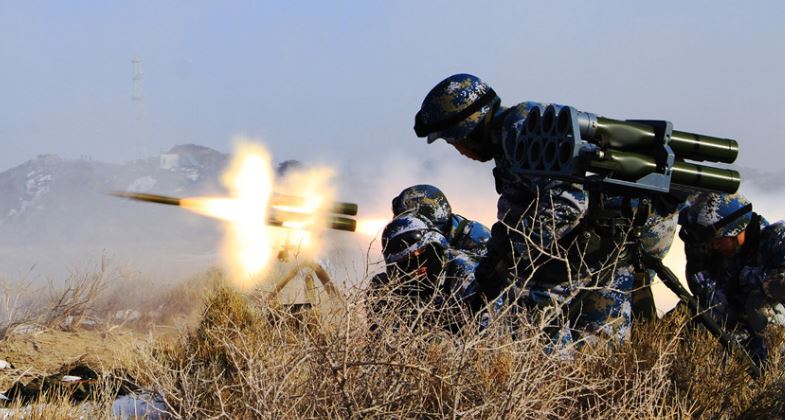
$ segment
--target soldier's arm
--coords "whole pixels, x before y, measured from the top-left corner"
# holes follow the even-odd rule
[[[490,230],[479,222],[466,219],[459,224],[461,228],[461,232],[456,232],[453,240],[452,245],[462,251],[469,252],[476,256],[481,256],[486,253],[487,245],[491,235]]]
[[[700,306],[701,310],[708,311],[711,316],[716,320],[721,322],[727,313],[729,303],[724,284],[711,276],[708,271],[699,271],[687,275],[687,281],[690,291],[697,300]]]
[[[741,281],[751,287],[759,285],[768,298],[778,302],[785,302],[785,222],[781,221],[770,225],[763,229],[761,234],[757,260],[758,265],[746,267],[742,270]]]
[[[586,193],[579,185],[556,181],[548,181],[543,184],[536,199],[534,211],[524,218],[524,230],[530,232],[530,240],[533,245],[543,250],[551,250],[556,241],[568,234],[578,225],[588,209],[588,197]]]

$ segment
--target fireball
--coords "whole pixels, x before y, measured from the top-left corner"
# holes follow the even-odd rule
[[[252,287],[266,280],[265,274],[269,271],[269,266],[279,251],[288,251],[298,258],[316,259],[320,246],[319,240],[326,226],[326,204],[332,200],[333,191],[330,187],[332,171],[322,168],[293,171],[277,180],[270,155],[262,146],[241,140],[237,147],[231,163],[221,179],[229,192],[229,197],[195,197],[182,199],[179,205],[194,212],[223,220],[227,226],[222,251],[222,259],[234,281],[244,287]],[[273,191],[281,191],[287,194],[277,194]]]

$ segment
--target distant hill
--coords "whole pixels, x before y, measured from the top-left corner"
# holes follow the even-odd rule
[[[160,155],[123,164],[113,164],[89,160],[67,160],[54,155],[41,155],[16,167],[0,173],[0,276],[18,277],[34,266],[33,274],[58,277],[58,271],[64,266],[90,262],[105,254],[118,260],[141,266],[152,264],[166,273],[197,269],[197,266],[206,266],[216,259],[216,245],[220,240],[220,226],[217,222],[176,209],[119,199],[104,194],[112,190],[127,190],[186,196],[222,193],[220,175],[230,156],[206,147],[188,144],[179,145]]]

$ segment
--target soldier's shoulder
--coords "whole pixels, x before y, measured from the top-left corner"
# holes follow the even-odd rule
[[[525,101],[512,106],[506,114],[505,120],[511,122],[525,119],[528,115],[531,110],[535,108],[539,108],[543,111],[547,105],[542,103],[531,101]]]
[[[785,238],[785,221],[781,220],[776,222],[768,224],[762,227],[761,234],[761,240],[776,240],[780,239]]]
[[[523,123],[532,109],[538,107],[544,109],[545,105],[537,102],[529,101],[525,101],[510,107],[506,113],[502,125],[503,132],[507,135],[517,133],[523,128]]]
[[[478,257],[469,252],[454,248],[450,248],[447,253],[447,263],[455,274],[473,272],[479,262]]]
[[[472,239],[477,240],[482,242],[486,242],[491,236],[491,232],[489,228],[483,224],[477,221],[471,220],[468,223],[468,227],[467,231]]]
[[[767,226],[761,231],[760,238],[759,255],[760,261],[764,267],[781,267],[785,262],[785,221],[778,221]]]
[[[468,219],[460,215],[454,214],[453,225],[453,244],[462,251],[470,252],[474,254],[483,253],[486,245],[491,235],[490,230],[484,225],[476,221]]]
[[[551,199],[566,199],[580,203],[580,206],[584,206],[588,205],[588,194],[582,185],[577,183],[551,178],[541,177],[537,179],[537,185],[541,191],[548,191]]]

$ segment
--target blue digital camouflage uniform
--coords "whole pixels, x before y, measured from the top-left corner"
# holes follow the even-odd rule
[[[643,227],[640,231],[639,240],[640,251],[643,256],[653,257],[660,260],[664,259],[669,252],[678,229],[679,212],[688,206],[687,195],[673,194],[654,196],[650,213]],[[632,311],[634,316],[644,320],[651,320],[656,319],[656,309],[651,286],[656,276],[656,271],[640,266],[635,269],[632,299]]]
[[[690,227],[714,225],[733,212],[749,203],[745,198],[737,194],[715,194],[705,193],[696,197],[679,222],[683,225],[682,238],[685,242],[685,253],[687,257],[687,281],[692,293],[714,318],[725,324],[728,329],[733,330],[738,341],[742,342],[755,359],[765,360],[768,350],[761,334],[768,324],[782,324],[782,303],[785,299],[783,284],[780,279],[785,278],[785,223],[780,222],[770,225],[765,219],[754,214],[751,210],[719,229],[706,242],[688,235]],[[735,255],[729,257],[711,250],[711,239],[722,237],[734,237],[745,232],[745,243]]]
[[[779,302],[785,301],[785,221],[779,221],[768,226],[761,232],[759,248],[755,262],[755,270],[748,270],[747,274],[752,276],[747,280],[751,285],[759,284],[766,295],[767,296]]]
[[[696,197],[681,219],[682,230],[681,236],[685,244],[687,282],[690,290],[703,306],[707,308],[715,319],[724,321],[731,327],[737,326],[744,318],[744,305],[738,279],[740,271],[750,261],[750,256],[745,253],[738,253],[732,257],[720,255],[712,250],[711,242],[715,237],[736,236],[745,230],[752,219],[752,211],[725,226],[722,230],[704,238],[689,236],[690,228],[694,226],[710,226],[718,222],[741,206],[748,204],[747,200],[741,196],[728,194],[712,194],[706,193]],[[766,228],[767,222],[761,218],[761,229]]]
[[[491,231],[484,225],[476,221],[470,220],[458,214],[453,214],[451,219],[450,228],[447,237],[452,247],[469,253],[477,257],[485,255],[487,251],[487,244],[491,236]]]
[[[404,285],[398,292],[417,298],[413,305],[433,304],[437,314],[441,313],[444,318],[439,324],[446,328],[454,330],[460,327],[462,321],[471,318],[470,302],[477,291],[474,274],[478,261],[476,255],[450,246],[445,236],[427,218],[410,209],[398,215],[387,225],[382,236],[384,257],[388,267],[386,276],[377,276],[375,288],[392,280]],[[480,327],[487,325],[487,316],[480,319]],[[435,253],[421,251],[427,247],[435,249]],[[427,267],[427,272],[423,275],[417,267]]]
[[[750,264],[742,268],[740,276],[740,282],[744,288],[755,291],[760,290],[760,294],[755,294],[747,301],[749,316],[755,329],[763,329],[767,324],[778,325],[785,325],[785,283],[785,221],[779,221],[763,228],[760,235],[757,253],[749,263]]]
[[[454,213],[445,195],[436,186],[424,184],[407,187],[391,201],[394,217],[408,211],[413,211],[431,221],[445,236],[451,248],[460,250],[480,257],[486,253],[487,242],[490,238],[490,230],[482,224]]]
[[[589,206],[588,195],[582,186],[546,178],[521,175],[521,148],[515,145],[530,110],[543,104],[527,102],[508,108],[500,107],[500,100],[490,87],[475,76],[464,74],[449,76],[429,92],[415,118],[415,132],[418,137],[426,137],[429,144],[441,137],[467,157],[480,161],[495,160],[494,175],[498,194],[498,221],[493,227],[487,255],[480,263],[476,273],[478,284],[486,297],[495,297],[510,287],[521,291],[522,303],[529,307],[542,307],[548,311],[558,306],[557,302],[570,301],[567,320],[586,337],[604,334],[620,340],[628,336],[630,323],[630,293],[633,281],[630,251],[620,231],[628,231],[632,221],[617,216],[610,232],[601,232],[596,228],[608,217],[598,210],[607,197],[601,195]],[[594,247],[592,259],[586,259],[574,249],[583,242]],[[554,255],[567,258],[569,265],[558,262]],[[648,227],[655,234],[661,229],[658,223]],[[604,272],[595,273],[603,266]]]
[[[517,284],[523,290],[524,304],[530,307],[550,307],[566,300],[591,283],[591,276],[587,273],[599,267],[580,267],[572,276],[556,275],[529,275],[532,269],[548,262],[548,254],[564,255],[563,241],[579,225],[588,211],[588,193],[579,185],[541,177],[526,177],[516,174],[511,162],[503,154],[495,157],[496,167],[494,171],[497,191],[500,195],[497,207],[499,221],[492,227],[492,237],[489,246],[495,254],[510,258],[506,262],[511,268]],[[568,319],[574,332],[583,338],[592,340],[602,335],[620,342],[629,336],[631,324],[631,293],[633,285],[633,268],[631,264],[621,263],[614,267],[612,274],[607,274],[589,290],[583,291],[580,299],[573,299]],[[526,101],[509,109],[501,109],[497,114],[497,129],[492,140],[499,145],[510,136],[519,136],[528,112],[534,107],[544,105]],[[566,339],[562,328],[560,341]]]

